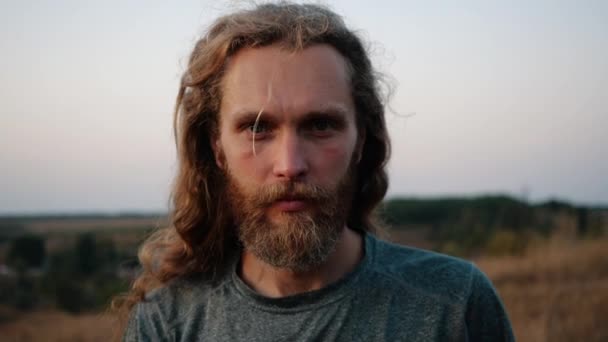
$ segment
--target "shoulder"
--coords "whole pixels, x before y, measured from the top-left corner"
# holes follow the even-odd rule
[[[478,277],[485,278],[482,272],[470,262],[454,257],[426,250],[391,243],[370,235],[367,239],[366,247],[372,262],[372,268],[378,275],[409,289],[452,303],[466,303],[471,294],[473,284]]]
[[[377,274],[376,283],[393,284],[401,290],[415,293],[418,300],[424,298],[422,302],[427,303],[431,300],[452,307],[462,314],[466,325],[467,335],[474,340],[487,341],[514,341],[513,335],[509,319],[499,296],[488,277],[472,263],[461,259],[430,251],[398,245],[384,241],[372,236],[368,236],[367,246],[371,255],[373,273]]]
[[[161,287],[149,292],[141,302],[137,303],[132,310],[125,337],[125,341],[138,340],[150,340],[145,336],[163,336],[167,338],[173,334],[174,327],[179,326],[183,321],[188,319],[194,311],[204,310],[210,297],[223,286],[224,282],[211,282],[196,278],[190,279],[176,279]]]
[[[161,313],[170,321],[177,320],[188,311],[191,307],[203,305],[207,297],[215,290],[218,285],[210,282],[199,279],[184,279],[180,278],[172,281],[164,286],[154,290],[147,294],[145,299],[142,303],[143,307],[148,306],[152,307]]]

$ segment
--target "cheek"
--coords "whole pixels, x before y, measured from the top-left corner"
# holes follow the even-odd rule
[[[254,155],[251,142],[238,142],[234,140],[230,142],[226,141],[222,142],[224,148],[222,149],[224,157],[224,162],[227,169],[230,170],[231,174],[245,181],[254,180],[261,177],[260,173],[264,170],[263,157],[262,159],[258,150],[258,156]]]
[[[340,177],[345,174],[350,164],[354,148],[354,146],[345,146],[345,144],[331,144],[321,148],[317,148],[314,153],[310,154],[314,157],[314,164],[319,177],[323,179],[332,179],[336,177]]]

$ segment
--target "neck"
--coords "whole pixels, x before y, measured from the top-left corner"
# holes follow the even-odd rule
[[[333,252],[324,263],[313,269],[301,272],[288,269],[274,267],[265,263],[249,252],[243,251],[241,259],[240,276],[245,283],[261,295],[274,298],[283,297],[320,289],[338,280],[355,269],[363,257],[363,240],[361,235],[345,227],[342,232]]]

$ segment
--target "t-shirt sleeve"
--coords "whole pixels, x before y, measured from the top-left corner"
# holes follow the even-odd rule
[[[166,331],[164,322],[160,318],[158,312],[153,304],[140,302],[133,309],[130,316],[127,327],[123,336],[123,342],[132,342],[165,341],[168,336]]]
[[[473,266],[471,284],[471,289],[468,302],[466,317],[467,333],[469,341],[515,341],[509,319],[502,302],[491,282],[480,270]]]

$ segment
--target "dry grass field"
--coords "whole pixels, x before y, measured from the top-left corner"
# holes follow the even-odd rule
[[[542,246],[531,250],[522,257],[508,257],[476,260],[477,265],[492,279],[500,294],[509,313],[518,341],[608,341],[608,325],[604,322],[608,316],[608,238],[584,241],[566,239],[554,239]]]
[[[608,325],[604,322],[608,314],[608,239],[587,240],[565,239],[555,238],[533,248],[524,255],[519,257],[481,258],[474,261],[493,281],[502,297],[510,317],[518,341],[608,341]],[[75,316],[52,311],[23,314],[14,320],[0,324],[0,341],[108,341],[113,325],[110,319],[101,315],[89,314]]]
[[[30,313],[22,316],[17,320],[0,325],[0,340],[6,342],[25,342],[34,341],[57,342],[69,341],[78,342],[104,342],[109,341],[112,331],[112,320],[108,317],[98,314],[94,314],[72,315],[55,311],[45,311],[41,312]]]

